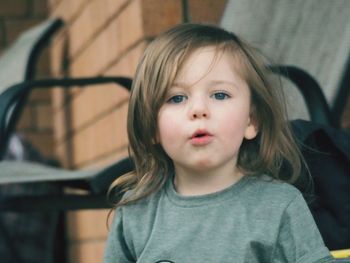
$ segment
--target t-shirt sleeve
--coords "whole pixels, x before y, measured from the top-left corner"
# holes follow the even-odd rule
[[[283,214],[276,244],[273,255],[273,262],[291,262],[304,263],[327,262],[333,262],[333,259],[329,251],[325,246],[319,231],[316,225],[309,209],[301,194],[298,194],[294,200],[288,205]]]
[[[104,263],[112,263],[123,262],[127,263],[132,262],[137,262],[133,260],[129,250],[125,241],[123,227],[123,216],[122,209],[117,209],[114,216],[113,223],[111,226],[106,245],[104,256]]]

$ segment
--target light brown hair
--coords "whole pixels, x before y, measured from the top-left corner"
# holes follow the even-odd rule
[[[290,182],[295,181],[300,173],[303,159],[293,138],[285,113],[284,101],[279,89],[274,82],[265,60],[257,51],[232,33],[211,25],[191,24],[183,24],[173,28],[157,37],[146,49],[139,63],[133,83],[129,104],[127,129],[130,144],[129,151],[135,165],[135,171],[118,178],[112,185],[110,194],[119,193],[132,189],[126,197],[117,201],[118,205],[124,205],[144,198],[160,189],[165,183],[173,169],[172,161],[157,142],[157,120],[159,110],[165,100],[166,94],[186,60],[194,51],[204,47],[216,47],[217,53],[227,52],[232,55],[232,60],[237,61],[235,69],[247,83],[251,91],[252,117],[258,129],[258,136],[252,140],[244,140],[238,156],[237,167],[247,175],[268,174],[277,179],[283,179]],[[287,164],[289,175],[280,176],[282,164]]]

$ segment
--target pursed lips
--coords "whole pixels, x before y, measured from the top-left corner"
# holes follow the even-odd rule
[[[212,140],[213,139],[213,135],[209,132],[205,130],[201,129],[199,129],[194,132],[190,138],[190,141],[192,145],[197,146],[201,146],[209,144]]]

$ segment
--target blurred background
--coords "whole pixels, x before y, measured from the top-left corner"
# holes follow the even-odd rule
[[[272,57],[273,61],[296,64],[310,71],[325,88],[325,93],[330,105],[338,105],[337,88],[348,74],[350,37],[349,14],[349,1],[343,0],[332,1],[324,0],[293,1],[263,0],[230,1],[222,0],[118,0],[0,0],[0,55],[25,30],[50,17],[61,17],[64,21],[64,26],[53,38],[49,47],[41,56],[38,71],[38,77],[87,77],[100,75],[107,76],[124,76],[133,77],[138,60],[148,43],[160,33],[177,24],[189,21],[218,24],[241,35]],[[16,130],[44,155],[57,160],[64,168],[73,169],[99,167],[116,161],[127,155],[126,117],[128,98],[128,93],[122,88],[117,88],[113,85],[105,85],[87,89],[55,90],[37,90],[32,93]],[[108,231],[106,221],[109,210],[86,210],[75,212],[66,212],[64,220],[64,250],[66,262],[102,262],[104,246]],[[337,109],[342,129],[350,129],[350,105],[347,92]],[[291,103],[295,104],[301,98],[291,97]],[[311,53],[318,49],[317,58]],[[332,33],[322,34],[322,29]]]

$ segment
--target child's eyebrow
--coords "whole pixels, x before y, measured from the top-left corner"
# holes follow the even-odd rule
[[[231,80],[221,79],[223,80],[212,80],[207,83],[208,88],[209,87],[213,87],[213,88],[222,86],[226,87],[230,87],[228,88],[235,90],[239,89],[240,84],[235,81]]]
[[[188,85],[186,83],[182,82],[174,82],[173,84],[172,82],[171,88],[177,87],[184,88],[188,87]]]
[[[209,85],[229,85],[234,86],[236,87],[237,85],[238,84],[233,81],[227,80],[214,80],[212,81],[211,82],[210,80]]]
[[[211,80],[206,84],[207,86],[220,85],[228,85],[236,87],[239,86],[234,81],[226,80]],[[177,87],[182,88],[186,88],[190,86],[192,86],[188,84],[183,82],[174,82],[171,86],[172,88]]]

